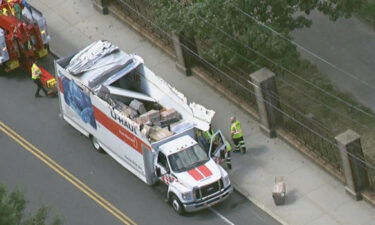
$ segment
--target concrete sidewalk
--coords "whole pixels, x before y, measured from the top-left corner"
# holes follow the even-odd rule
[[[231,102],[216,92],[205,83],[194,77],[187,77],[176,69],[174,60],[169,57],[127,26],[111,16],[104,16],[94,10],[90,0],[29,0],[31,4],[46,14],[50,34],[52,38],[51,49],[59,55],[65,56],[73,53],[95,40],[106,39],[111,41],[125,51],[131,53],[135,53],[144,58],[146,65],[158,75],[162,77],[186,95],[190,100],[198,102],[217,112],[213,122],[214,128],[221,129],[224,133],[229,134],[229,117],[234,114],[242,122],[248,151],[247,155],[233,154],[233,168],[231,172],[232,180],[236,188],[254,203],[284,224],[299,225],[313,225],[317,224],[330,225],[375,225],[375,209],[364,201],[357,202],[353,200],[345,193],[343,185],[313,163],[279,139],[269,139],[260,132],[257,122]],[[287,184],[288,195],[286,205],[275,207],[271,195],[274,179],[278,175],[283,176]]]

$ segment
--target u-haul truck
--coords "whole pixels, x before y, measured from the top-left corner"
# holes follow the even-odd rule
[[[104,151],[148,185],[159,183],[165,188],[166,199],[177,213],[191,212],[206,208],[222,201],[228,197],[233,191],[227,172],[214,161],[221,151],[225,150],[225,139],[220,131],[216,132],[209,143],[203,139],[201,133],[209,128],[214,112],[194,103],[189,103],[183,94],[179,92],[145,66],[141,57],[118,50],[92,63],[91,67],[101,64],[105,65],[112,61],[122,61],[121,65],[111,69],[90,70],[73,75],[67,68],[74,61],[75,55],[55,61],[55,67],[58,80],[59,102],[62,118],[72,126],[90,139],[95,149],[99,151]],[[134,101],[140,107],[134,107]]]

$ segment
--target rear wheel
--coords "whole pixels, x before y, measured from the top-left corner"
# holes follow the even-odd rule
[[[184,208],[182,204],[178,198],[176,197],[178,196],[172,195],[170,202],[172,207],[176,213],[180,214],[178,215],[183,215],[184,213]]]
[[[100,144],[97,138],[93,136],[90,136],[90,139],[93,146],[96,151],[102,153],[104,152],[100,145]]]

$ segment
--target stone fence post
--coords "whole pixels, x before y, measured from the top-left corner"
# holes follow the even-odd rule
[[[194,38],[189,38],[181,34],[172,33],[172,38],[173,44],[176,54],[176,67],[187,76],[191,76],[192,74],[191,69],[193,65],[194,58],[194,54],[198,54],[197,51],[197,47]]]
[[[251,81],[253,83],[259,112],[260,120],[260,129],[267,135],[272,138],[276,137],[276,129],[282,121],[282,115],[280,111],[280,105],[279,98],[276,85],[275,74],[267,68],[263,68],[255,72],[250,75]]]
[[[367,187],[369,183],[367,173],[366,166],[363,161],[363,153],[361,145],[360,136],[354,131],[349,129],[343,133],[335,137],[340,153],[345,180],[346,182],[345,186],[346,192],[357,200],[362,200],[361,191]]]
[[[106,15],[109,13],[108,8],[108,1],[110,0],[92,0],[94,8],[103,14]]]

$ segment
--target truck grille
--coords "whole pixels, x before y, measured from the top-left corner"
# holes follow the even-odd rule
[[[223,183],[221,179],[216,182],[210,184],[202,187],[195,190],[195,195],[197,199],[203,198],[208,196],[217,192],[222,188],[223,188]]]

